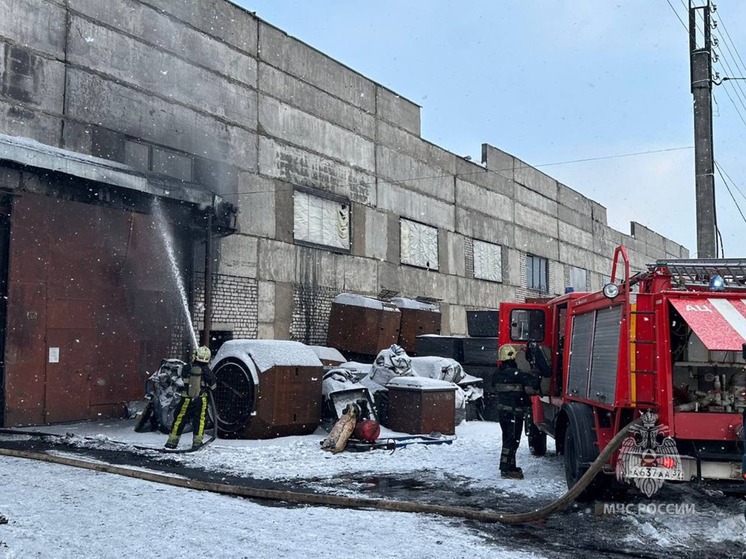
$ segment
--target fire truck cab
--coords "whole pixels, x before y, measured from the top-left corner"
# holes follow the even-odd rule
[[[648,271],[630,277],[630,266],[625,247],[616,248],[610,281],[600,293],[569,293],[542,303],[500,304],[499,343],[519,346],[533,342],[541,349],[540,363],[551,370],[551,376],[543,381],[541,396],[534,396],[528,435],[531,452],[537,456],[546,453],[546,435],[553,437],[558,454],[563,454],[568,488],[575,484],[617,432],[646,410],[653,410],[676,444],[679,462],[667,461],[665,465],[677,464],[679,480],[746,480],[746,456],[744,452],[744,417],[746,413],[746,260],[662,260],[648,266]],[[611,481],[617,459],[616,455],[589,489],[590,494],[602,489]],[[519,352],[519,367],[528,368],[524,352]]]

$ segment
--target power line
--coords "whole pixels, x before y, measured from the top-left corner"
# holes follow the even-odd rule
[[[723,172],[719,164],[715,161],[715,166],[728,192],[736,207],[744,222],[746,223],[746,217],[741,209],[730,188]],[[736,186],[734,182],[734,187],[735,185],[737,189],[737,184]]]
[[[688,33],[688,29],[687,26],[681,18],[676,10],[670,0],[666,0],[671,9],[674,13],[681,24]]]
[[[746,75],[746,65],[743,60],[724,23],[724,22],[721,16],[718,21],[722,27],[725,34],[733,47],[734,50],[744,72],[744,75]]]
[[[719,167],[719,171],[723,173],[730,181],[742,197],[746,200],[746,194],[740,189],[735,181],[730,176],[722,167],[717,161],[716,164]]]

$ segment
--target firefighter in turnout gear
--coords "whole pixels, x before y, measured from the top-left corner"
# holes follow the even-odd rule
[[[175,416],[173,427],[165,447],[169,449],[176,449],[185,426],[191,420],[193,432],[192,449],[197,449],[202,446],[208,402],[207,395],[207,389],[213,390],[215,386],[215,379],[208,364],[211,358],[211,350],[204,346],[200,346],[195,353],[191,366],[184,368],[185,374],[185,383],[181,393],[182,403]]]
[[[523,472],[516,464],[516,453],[519,446],[524,424],[524,416],[530,413],[530,395],[539,394],[540,388],[540,372],[534,368],[529,372],[520,371],[516,362],[517,350],[513,345],[504,345],[500,347],[498,356],[499,362],[498,370],[493,379],[493,387],[497,393],[498,405],[498,418],[502,433],[502,448],[499,467],[502,477],[513,479],[523,479]]]

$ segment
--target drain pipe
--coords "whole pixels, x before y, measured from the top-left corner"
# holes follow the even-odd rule
[[[204,273],[205,277],[204,294],[204,317],[203,321],[204,325],[202,345],[210,348],[210,337],[212,310],[212,290],[213,268],[213,260],[212,256],[213,248],[213,239],[212,230],[214,207],[214,201],[212,206],[207,209],[207,219],[205,249],[205,269]]]

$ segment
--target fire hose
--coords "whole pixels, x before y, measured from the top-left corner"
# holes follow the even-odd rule
[[[640,423],[638,419],[624,427],[608,444],[577,483],[561,497],[540,509],[521,513],[502,513],[474,510],[461,507],[446,506],[394,500],[361,498],[301,492],[263,489],[249,486],[240,486],[189,479],[131,469],[108,464],[95,463],[87,461],[35,452],[6,449],[0,449],[0,455],[41,461],[113,474],[178,487],[248,498],[359,509],[378,509],[397,512],[420,513],[461,518],[489,523],[520,524],[537,521],[566,508],[587,488],[622,444],[631,426]],[[18,434],[30,434],[18,430]]]

